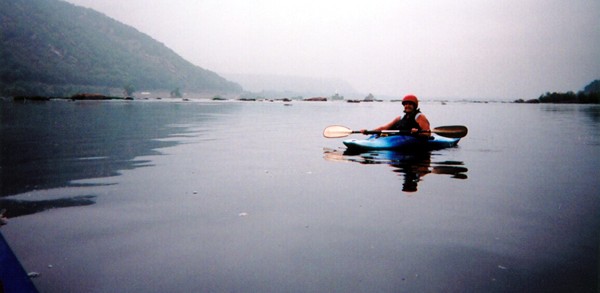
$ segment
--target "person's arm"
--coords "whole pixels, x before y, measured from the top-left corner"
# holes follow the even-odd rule
[[[420,114],[416,119],[416,121],[419,125],[421,129],[421,132],[418,134],[421,136],[430,136],[430,124],[428,120],[425,116],[424,114]],[[414,130],[413,128],[413,134],[415,131]]]

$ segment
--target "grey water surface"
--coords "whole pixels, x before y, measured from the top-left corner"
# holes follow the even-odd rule
[[[469,132],[456,148],[420,153],[344,153],[342,139],[326,139],[321,134],[326,125],[339,124],[355,129],[372,128],[387,122],[403,110],[399,103],[290,102],[129,101],[25,103],[0,100],[0,209],[7,209],[8,224],[0,229],[28,272],[40,273],[33,281],[41,292],[596,292],[598,288],[600,221],[600,107],[585,105],[539,105],[499,103],[421,103],[432,125],[467,125]]]

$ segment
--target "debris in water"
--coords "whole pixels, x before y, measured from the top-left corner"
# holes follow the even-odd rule
[[[40,273],[36,272],[30,272],[29,274],[28,272],[28,277],[31,278],[36,278],[40,276]]]

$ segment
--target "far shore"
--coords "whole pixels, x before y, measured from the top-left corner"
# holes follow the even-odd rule
[[[261,97],[249,98],[247,95],[243,96],[234,95],[228,96],[215,95],[211,96],[185,95],[182,97],[163,97],[156,95],[124,96],[115,96],[87,93],[68,96],[55,96],[25,95],[10,97],[0,97],[0,100],[12,100],[16,102],[43,102],[55,100],[72,101],[108,101],[112,100],[119,101],[148,101],[152,100],[171,101],[206,101],[217,102],[221,101],[260,102],[282,102],[287,104],[294,102],[312,102],[361,103],[378,103],[382,102],[401,103],[399,99],[384,100],[338,99],[334,99],[326,97],[317,97],[303,98],[299,97],[289,98],[269,98]],[[424,100],[421,102],[430,103],[440,103],[444,105],[448,103],[505,103],[528,104],[599,104],[600,102],[595,99],[559,99],[555,94],[554,99],[549,99],[545,96],[540,98],[527,100],[519,99],[511,101],[509,100],[470,100],[466,99],[458,100],[449,100],[445,99],[437,100]]]

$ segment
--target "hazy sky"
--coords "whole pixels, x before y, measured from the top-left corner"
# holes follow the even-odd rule
[[[337,78],[349,82],[358,92],[399,96],[410,92],[426,98],[498,98],[502,99],[535,98],[548,91],[578,91],[595,79],[600,79],[600,0],[468,0],[358,1],[215,0],[67,0],[72,3],[92,8],[133,27],[161,42],[192,63],[220,74],[276,74],[309,77]]]

